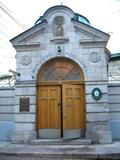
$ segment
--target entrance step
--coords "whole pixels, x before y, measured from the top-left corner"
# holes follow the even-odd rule
[[[78,139],[70,140],[56,139],[35,139],[37,140],[32,140],[31,139],[30,144],[37,145],[90,145],[91,144],[91,140],[87,139]]]

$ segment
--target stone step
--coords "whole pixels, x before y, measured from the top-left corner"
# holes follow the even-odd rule
[[[30,144],[35,145],[90,145],[91,144],[91,140],[89,139],[77,139],[71,140],[57,139],[35,139],[37,140],[32,140],[31,139]]]

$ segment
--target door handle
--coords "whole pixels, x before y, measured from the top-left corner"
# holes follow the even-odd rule
[[[66,114],[64,112],[63,114],[63,118],[66,118]]]
[[[61,103],[59,103],[57,104],[60,109],[61,107]]]
[[[67,107],[71,107],[72,106],[68,104]]]
[[[58,107],[59,106],[62,104],[58,103]]]

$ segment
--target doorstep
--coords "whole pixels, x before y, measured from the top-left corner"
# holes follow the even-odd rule
[[[31,139],[30,144],[35,145],[90,145],[91,144],[91,140],[89,139],[70,139],[72,140],[68,139],[70,140],[58,139],[34,139],[36,140],[32,140]]]

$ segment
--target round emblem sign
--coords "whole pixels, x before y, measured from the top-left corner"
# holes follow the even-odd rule
[[[92,52],[89,57],[90,61],[94,63],[96,63],[100,61],[101,59],[101,57],[99,53],[97,52]]]
[[[30,64],[32,60],[30,56],[26,55],[24,55],[21,59],[21,64],[25,66],[29,65]]]
[[[100,89],[98,88],[94,88],[92,91],[92,95],[93,99],[98,100],[100,100],[102,96],[102,93]]]

